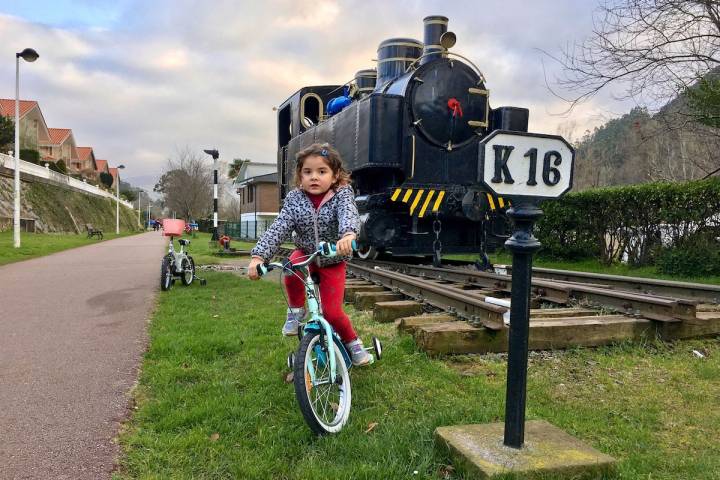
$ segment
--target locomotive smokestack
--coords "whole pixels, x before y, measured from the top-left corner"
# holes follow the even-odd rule
[[[446,49],[441,44],[441,37],[448,29],[448,17],[436,15],[430,16],[424,18],[424,43],[423,56],[419,63],[422,64],[443,57]]]

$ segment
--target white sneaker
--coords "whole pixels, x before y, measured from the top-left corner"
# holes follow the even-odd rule
[[[282,334],[285,336],[298,336],[298,329],[300,322],[304,319],[305,315],[305,309],[302,307],[298,308],[288,308],[287,313],[286,321],[282,329]]]
[[[358,338],[352,341],[345,344],[346,347],[350,353],[352,362],[354,366],[361,366],[366,365],[372,362],[372,358],[364,348],[362,341]]]

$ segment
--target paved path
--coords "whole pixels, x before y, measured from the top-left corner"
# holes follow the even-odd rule
[[[120,423],[128,413],[129,391],[136,381],[141,358],[146,346],[146,326],[159,286],[159,271],[165,243],[158,231],[117,239],[0,267],[0,479],[109,479],[120,449],[113,441]]]

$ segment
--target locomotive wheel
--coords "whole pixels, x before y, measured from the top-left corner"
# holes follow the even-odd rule
[[[374,260],[378,258],[379,252],[376,248],[371,246],[368,246],[357,250],[357,255],[360,259],[367,260]]]

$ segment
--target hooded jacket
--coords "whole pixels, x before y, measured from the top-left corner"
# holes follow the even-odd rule
[[[359,227],[359,217],[352,187],[347,184],[334,191],[329,189],[317,210],[303,190],[295,188],[288,193],[278,216],[266,232],[262,234],[256,245],[251,251],[251,255],[261,257],[267,262],[275,255],[282,244],[295,232],[294,242],[296,247],[306,254],[312,254],[320,241],[324,241],[334,243],[346,234],[352,232],[358,235]],[[349,260],[352,256],[342,256],[327,258],[318,256],[317,261],[319,266],[326,266]]]

